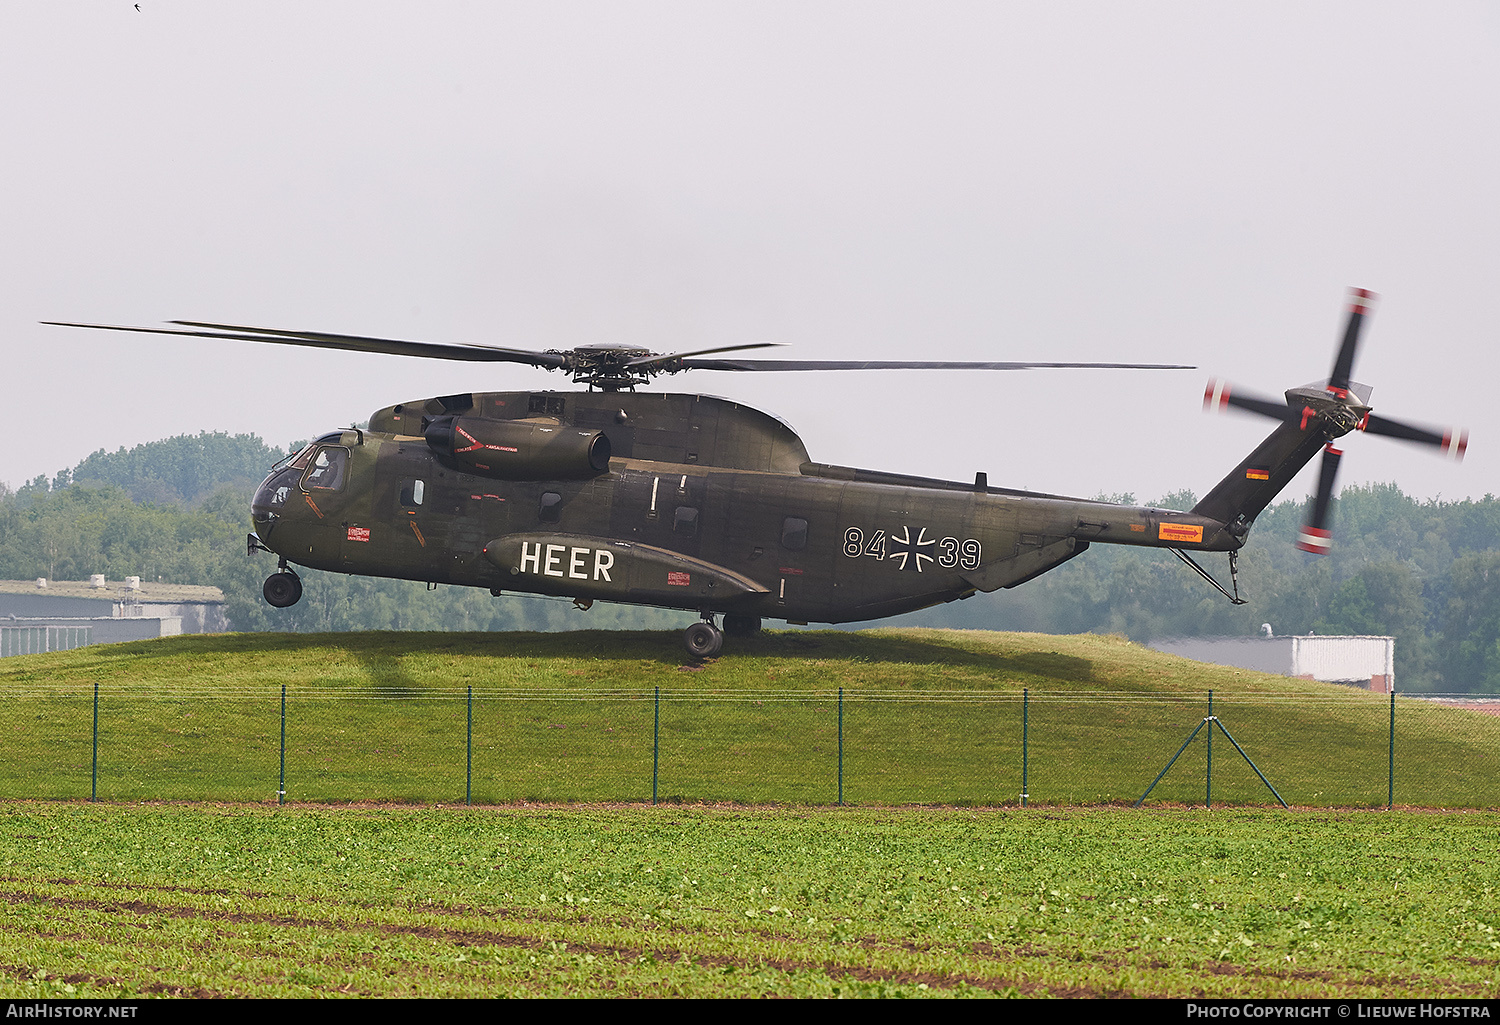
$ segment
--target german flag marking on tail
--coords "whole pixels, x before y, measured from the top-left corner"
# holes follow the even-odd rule
[[[1201,543],[1203,539],[1203,528],[1199,525],[1168,523],[1160,523],[1158,537],[1162,540],[1181,542]]]
[[[1270,476],[1269,468],[1252,466],[1246,468],[1245,473],[1246,478],[1252,480],[1268,480]]]

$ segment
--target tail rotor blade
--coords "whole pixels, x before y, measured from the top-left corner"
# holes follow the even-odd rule
[[[1461,461],[1466,451],[1468,442],[1468,430],[1458,428],[1435,429],[1410,424],[1370,413],[1361,426],[1366,433],[1396,438],[1438,447],[1444,456],[1455,461]]]
[[[1283,401],[1245,394],[1232,387],[1229,382],[1210,378],[1204,393],[1204,409],[1222,411],[1230,407],[1242,409],[1278,420],[1294,419],[1299,415]]]
[[[1334,486],[1342,451],[1329,444],[1325,446],[1320,471],[1319,485],[1309,520],[1300,528],[1296,548],[1314,554],[1326,554],[1331,546],[1331,532],[1328,525]]]
[[[1359,336],[1365,320],[1372,312],[1377,297],[1375,293],[1364,289],[1354,288],[1350,290],[1349,315],[1344,335],[1328,384],[1330,388],[1347,392],[1351,379]]]

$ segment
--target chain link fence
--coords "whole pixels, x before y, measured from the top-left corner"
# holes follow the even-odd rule
[[[1500,807],[1500,704],[1456,703],[1331,689],[1327,696],[1054,691],[988,692],[427,689],[286,687],[202,688],[164,686],[145,692],[106,685],[87,691],[43,688],[8,694],[0,748],[0,795],[11,798],[218,801],[498,803],[527,802],[716,802],[826,804],[1055,805],[1145,803],[1365,807]]]

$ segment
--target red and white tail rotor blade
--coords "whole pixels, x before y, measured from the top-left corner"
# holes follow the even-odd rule
[[[1341,397],[1347,395],[1351,379],[1360,336],[1365,321],[1372,312],[1378,296],[1367,289],[1351,288],[1346,327],[1328,383],[1329,389]]]
[[[1360,429],[1367,433],[1400,439],[1437,447],[1444,456],[1455,461],[1462,461],[1468,445],[1468,430],[1459,428],[1432,428],[1411,424],[1385,417],[1381,417],[1372,413],[1360,424]]]
[[[1314,554],[1327,554],[1331,547],[1331,532],[1329,524],[1332,496],[1342,451],[1330,444],[1325,446],[1320,471],[1319,487],[1315,497],[1310,518],[1299,530],[1296,548]]]
[[[1204,409],[1222,412],[1231,407],[1241,409],[1278,420],[1294,419],[1298,414],[1283,401],[1245,393],[1224,380],[1210,378],[1204,393]]]

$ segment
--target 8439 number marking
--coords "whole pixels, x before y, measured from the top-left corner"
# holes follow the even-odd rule
[[[852,526],[846,529],[843,548],[844,555],[850,558],[871,557],[878,561],[895,561],[900,570],[924,571],[924,564],[934,562],[940,567],[950,569],[958,565],[967,570],[977,569],[982,561],[982,548],[979,540],[971,538],[961,539],[949,536],[940,539],[929,538],[925,527],[919,528],[915,537],[908,526],[888,535],[884,529],[877,529],[868,537],[860,527]]]

